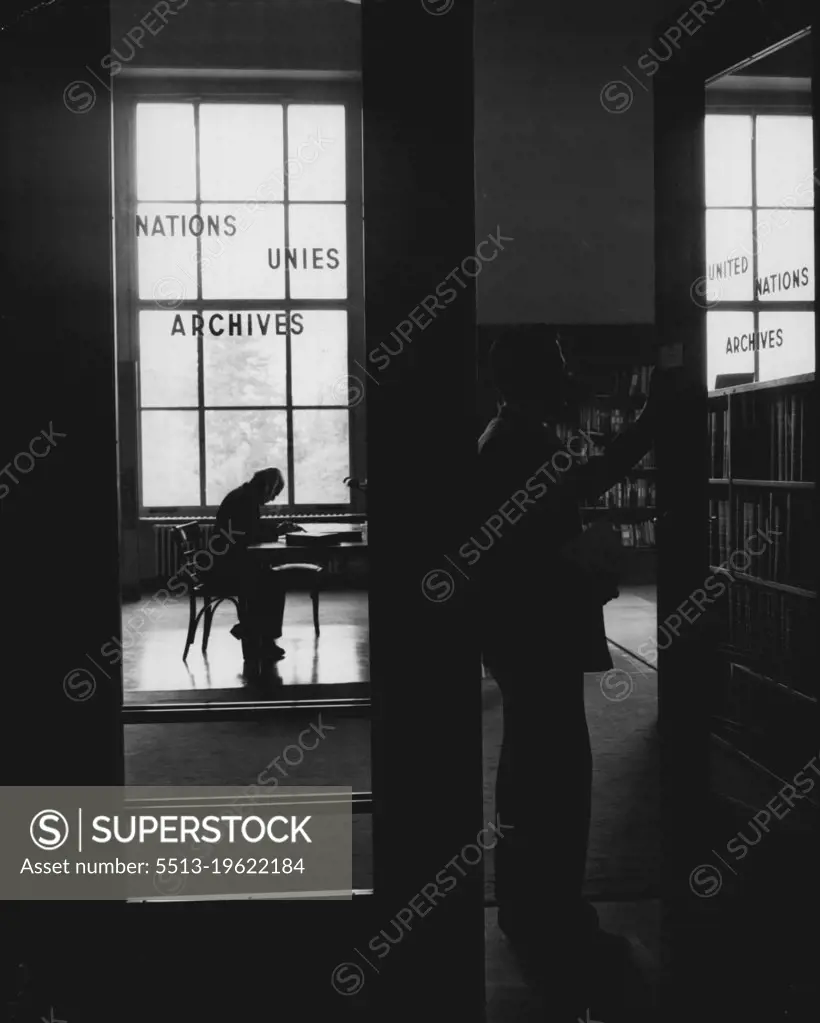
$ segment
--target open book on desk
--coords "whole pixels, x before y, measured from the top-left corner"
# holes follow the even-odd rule
[[[363,543],[363,533],[361,525],[347,526],[337,523],[305,523],[303,532],[287,533],[284,538],[287,546],[332,546],[344,543]]]

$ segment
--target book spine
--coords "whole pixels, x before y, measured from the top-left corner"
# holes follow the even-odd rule
[[[797,463],[796,459],[797,447],[797,404],[798,400],[796,395],[792,395],[790,399],[790,415],[789,436],[790,440],[789,449],[789,480],[797,480]]]
[[[790,584],[794,582],[791,571],[793,562],[792,553],[793,536],[791,519],[793,514],[790,497],[787,493],[784,500],[785,506],[781,513],[782,530],[784,535],[775,539],[782,540],[781,553],[779,568],[779,574],[774,577],[774,581]]]

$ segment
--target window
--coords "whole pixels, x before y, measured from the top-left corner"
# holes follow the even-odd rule
[[[120,205],[118,254],[128,286],[119,312],[127,324],[125,350],[134,358],[141,510],[148,512],[213,510],[227,493],[263,466],[280,466],[287,486],[278,503],[292,510],[346,510],[351,504],[344,478],[362,472],[358,457],[362,410],[348,407],[348,368],[361,346],[361,194],[357,176],[358,109],[349,96],[326,91],[300,95],[298,83],[290,83],[287,97],[279,90],[265,94],[135,95],[125,111],[129,157],[118,180],[125,202]]]
[[[811,116],[799,114],[720,113],[705,116],[706,263],[707,351],[708,388],[714,389],[718,375],[751,374],[756,382],[814,372],[814,166]]]

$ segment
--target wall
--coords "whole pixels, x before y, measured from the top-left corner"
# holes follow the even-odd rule
[[[528,322],[605,324],[650,323],[654,320],[653,227],[652,60],[644,55],[653,43],[659,59],[674,59],[674,49],[653,39],[653,27],[670,25],[681,4],[667,0],[626,0],[617,4],[588,0],[557,6],[538,0],[476,0],[476,154],[477,238],[499,228],[514,239],[504,256],[478,277],[478,321],[483,324]],[[634,101],[621,112],[607,111],[602,104],[601,91],[616,78],[631,84]],[[619,85],[603,97],[613,109],[627,103],[625,88]]]
[[[112,0],[112,57],[114,49],[127,67],[143,67],[335,70],[361,71],[361,7],[339,0],[168,0],[167,5],[151,0]],[[158,6],[162,12],[166,5],[172,9],[164,27],[158,28],[161,20],[149,12]],[[148,29],[140,39],[140,22]],[[141,45],[131,45],[136,38]]]

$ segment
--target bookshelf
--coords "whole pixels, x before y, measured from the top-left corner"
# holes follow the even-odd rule
[[[816,709],[818,696],[815,636],[817,547],[814,514],[816,475],[816,429],[813,373],[782,380],[743,385],[709,392],[709,567],[714,578],[725,583],[726,597],[715,603],[710,622],[718,664],[718,684],[711,709],[713,736],[776,774],[789,763],[789,747]]]
[[[578,424],[573,427],[565,426],[558,432],[565,443],[580,429],[594,439],[587,452],[588,457],[602,455],[607,445],[633,422],[645,404],[651,372],[650,365],[615,365],[585,375],[584,381],[591,394],[590,401],[581,407]],[[651,450],[625,479],[603,495],[594,506],[581,507],[582,517],[585,527],[604,515],[620,525],[622,544],[627,550],[638,552],[654,551],[656,546],[657,492],[655,454]]]

